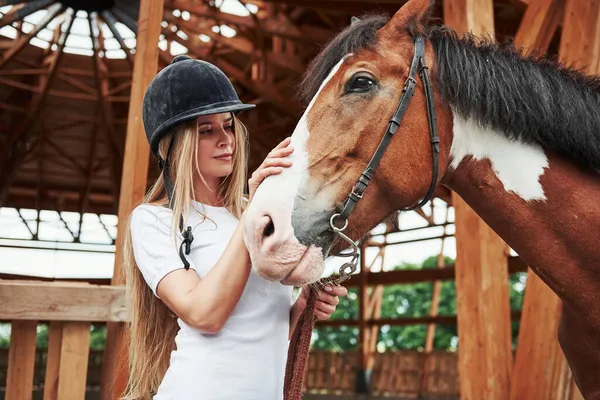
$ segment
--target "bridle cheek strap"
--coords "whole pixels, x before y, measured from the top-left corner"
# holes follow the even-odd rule
[[[331,227],[335,233],[350,244],[355,243],[342,233],[348,225],[348,219],[355,206],[362,197],[372,178],[374,173],[390,143],[392,138],[399,128],[406,111],[415,91],[417,74],[418,72],[423,83],[426,101],[427,114],[433,162],[432,175],[430,186],[424,198],[414,205],[401,210],[406,211],[421,207],[431,199],[437,186],[438,176],[438,155],[440,150],[433,90],[424,56],[425,48],[425,39],[418,35],[415,39],[415,51],[407,78],[402,91],[398,105],[376,150],[348,196],[344,202],[344,206],[341,212],[333,215],[330,220]],[[352,256],[354,262],[344,264],[340,269],[340,276],[342,280],[357,269],[357,254],[348,254]],[[355,244],[353,253],[357,252]]]
[[[424,40],[422,36],[418,36],[415,40],[415,53],[411,63],[409,75],[404,85],[398,106],[390,120],[385,133],[367,166],[357,181],[344,203],[344,209],[334,218],[338,222],[345,223],[355,206],[362,197],[364,192],[372,179],[373,173],[379,164],[392,138],[400,126],[405,113],[415,91],[417,71],[419,72],[424,85],[427,108],[428,123],[433,154],[433,175],[429,190],[424,198],[417,204],[404,210],[412,210],[420,207],[430,200],[437,185],[438,169],[439,139],[437,131],[437,121],[433,96],[433,91],[424,57]]]

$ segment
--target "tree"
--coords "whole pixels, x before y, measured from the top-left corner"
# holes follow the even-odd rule
[[[388,318],[407,317],[407,318],[428,316],[431,305],[433,286],[432,281],[412,284],[392,285],[384,287],[382,302],[381,317]],[[413,350],[420,350],[424,348],[427,329],[426,325],[396,326],[383,325],[380,330],[377,346],[378,351],[386,351],[398,349]],[[326,350],[349,350],[357,348],[359,328],[346,326],[336,327],[317,327],[313,335],[313,349]],[[443,281],[441,285],[440,299],[438,315],[443,316],[451,316],[456,315],[456,289],[454,281]],[[437,325],[434,340],[434,348],[441,350],[455,350],[458,343],[456,325]],[[341,299],[331,319],[358,319],[358,289],[351,289],[347,297]],[[510,275],[510,302],[512,310],[521,310],[526,273]],[[396,266],[393,270],[404,270],[426,268],[436,268],[437,262],[437,256],[430,256],[420,265],[405,263]],[[515,347],[519,324],[517,320],[513,324],[513,343]],[[446,257],[446,264],[453,264],[453,259]]]

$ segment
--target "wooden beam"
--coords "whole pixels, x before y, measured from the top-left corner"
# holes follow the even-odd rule
[[[562,18],[564,11],[564,0],[531,0],[531,1],[522,20],[514,40],[516,46],[524,49],[524,53],[536,54],[540,54],[546,51],[555,32]]]
[[[131,30],[132,32],[137,34],[139,21],[136,24],[136,21],[128,14],[120,9],[116,7],[112,7],[112,12],[118,19],[121,22]]]
[[[47,74],[49,69],[45,68],[14,68],[16,69],[4,70],[0,70],[0,76],[4,76],[11,75],[9,76],[17,75],[15,76],[24,75],[32,75]]]
[[[571,381],[570,374],[565,374],[563,370],[569,371],[565,358],[557,338],[562,309],[562,303],[558,296],[534,273],[530,273],[528,277],[523,306],[523,317],[521,322],[514,369],[514,377],[511,383],[511,399],[551,400],[568,400],[572,396],[565,391],[565,386],[572,386],[574,394],[580,395],[576,386]],[[567,1],[567,8],[565,13],[559,56],[563,62],[588,65],[588,71],[593,73],[593,66],[597,63],[598,51],[587,47],[597,39],[597,26],[599,19],[599,9],[598,2]],[[539,0],[531,0],[525,19],[530,11],[541,14],[538,19],[544,19],[547,25],[555,25],[562,15],[564,0],[556,4],[548,4]],[[540,40],[541,36],[548,35],[547,30],[539,23],[531,28],[535,31],[528,35],[518,36],[519,44],[526,48],[530,46],[538,46],[535,52],[542,53],[546,50],[549,40]],[[583,46],[579,41],[590,42]]]
[[[131,87],[132,82],[129,80],[126,81],[117,86],[112,88],[108,91],[108,95],[111,96],[122,91]]]
[[[0,58],[0,68],[2,68],[20,52],[30,40],[34,37],[44,28],[55,18],[66,9],[60,3],[56,3],[48,9],[47,13],[44,17],[36,26],[32,31],[25,35],[11,48],[2,54]]]
[[[68,322],[63,324],[62,333],[62,342],[60,350],[60,355],[59,380],[57,390],[57,399],[63,399],[84,400],[86,397],[86,387],[91,330],[91,326],[90,322]]]
[[[453,193],[453,201],[456,218],[456,244],[457,248],[456,269],[456,282],[459,348],[459,368],[461,392],[465,399],[494,398],[502,399],[507,397],[510,389],[510,380],[512,368],[512,345],[508,285],[507,261],[508,247],[476,214],[459,196]]]
[[[366,265],[366,261],[364,256],[366,248],[364,241],[361,245],[360,269],[358,278],[359,284],[358,307],[358,339],[357,348],[358,356],[356,369],[356,373],[355,392],[358,394],[370,393],[370,382],[369,378],[371,374],[367,372],[368,346],[367,304],[369,299],[368,289],[366,281],[370,272]]]
[[[561,301],[541,279],[532,273],[528,277],[524,300],[520,330],[516,354],[513,380],[511,383],[510,400],[522,399],[541,400],[562,400],[562,396],[558,398],[560,379],[554,372],[557,365],[561,365],[564,360],[564,356],[557,340],[557,333],[561,315],[562,305]]]
[[[74,12],[69,15],[67,23],[67,28],[60,38],[58,48],[51,58],[47,76],[43,81],[41,86],[38,90],[40,95],[35,96],[29,106],[29,111],[20,127],[11,134],[4,145],[8,150],[5,156],[1,158],[4,173],[0,181],[0,205],[4,203],[8,187],[10,186],[14,177],[16,167],[23,156],[23,152],[19,151],[18,144],[26,140],[30,136],[46,96],[50,92],[49,88],[57,69],[57,67],[62,57],[67,38],[74,22],[75,17]]]
[[[188,36],[203,34],[224,45],[241,53],[256,57],[261,57],[259,49],[255,47],[254,43],[247,39],[240,37],[227,38],[218,33],[213,32],[211,29],[203,29],[197,21],[185,21],[184,19],[167,14],[165,20],[173,23],[179,27],[183,28]],[[285,57],[269,52],[266,55],[266,60],[276,66],[295,73],[302,74],[306,69],[299,60],[294,57]]]
[[[206,49],[199,48],[189,41],[182,38],[167,29],[163,29],[162,32],[166,38],[176,41],[188,49],[190,53],[197,57],[211,62],[216,65],[231,79],[267,100],[276,108],[282,112],[294,118],[298,118],[302,111],[302,107],[296,100],[290,99],[285,97],[274,88],[257,81],[253,81],[247,78],[242,70],[221,58],[217,58],[210,55]]]
[[[494,25],[493,0],[453,0],[443,2],[444,11],[444,24],[449,26],[460,33],[465,32],[471,32],[475,35],[490,35],[493,37],[495,32]]]
[[[58,387],[60,367],[61,351],[62,342],[63,322],[55,321],[50,321],[48,331],[48,347],[46,361],[46,367],[43,400],[59,400],[58,395]]]
[[[0,6],[15,5],[17,4],[30,2],[32,0],[0,0]]]
[[[103,40],[96,13],[91,13],[88,20],[90,32],[92,33],[93,69],[96,85],[96,89],[99,94],[98,99],[99,106],[101,113],[100,124],[100,128],[104,134],[108,145],[110,162],[109,165],[114,196],[118,198],[119,188],[119,180],[121,176],[121,165],[118,164],[123,158],[123,150],[120,145],[114,122],[114,117],[112,107],[106,100],[108,96],[109,84],[108,80],[102,68],[102,64],[99,55],[99,51],[100,47],[98,41],[102,38]],[[88,193],[91,186],[92,169],[91,162],[88,170],[89,180],[85,189]],[[95,148],[89,150],[95,153]],[[93,34],[95,31],[97,35]]]
[[[452,203],[455,209],[456,243],[457,250],[456,267],[456,282],[459,349],[459,372],[461,399],[505,399],[509,397],[512,366],[513,362],[508,280],[507,257],[509,253],[508,247],[492,229],[482,221],[472,209],[456,193],[452,193]],[[444,3],[444,22],[459,33],[470,31],[476,35],[489,35],[494,37],[493,0],[458,0]]]
[[[599,24],[599,11],[600,5],[598,1],[576,0],[566,0],[563,24],[563,30],[560,42],[559,51],[559,59],[568,64],[573,64],[578,67],[584,69],[587,73],[594,74],[598,73],[600,37]]]
[[[54,55],[52,56],[48,70],[48,74],[40,87],[36,87],[36,91],[39,95],[35,96],[29,107],[29,111],[22,126],[9,140],[5,145],[9,147],[15,142],[19,135],[27,131],[31,128],[47,94],[50,92],[49,88],[53,78],[57,70],[58,65],[62,56],[64,47],[68,36],[73,25],[75,16],[74,15],[70,15],[67,25],[67,30],[61,37],[59,40],[58,47]]]
[[[450,316],[422,317],[411,317],[389,318],[369,319],[364,322],[368,326],[384,326],[382,325],[397,326],[426,325],[428,324],[447,325],[457,325],[457,316],[451,315]],[[315,326],[328,326],[332,327],[347,326],[360,326],[360,320],[353,320],[341,319],[339,320],[335,320],[315,321]],[[521,318],[521,311],[514,311],[509,314],[510,320],[516,321]]]
[[[0,109],[20,113],[27,113],[27,109],[23,107],[16,106],[11,104],[3,103],[5,102],[0,102]]]
[[[380,285],[409,284],[424,282],[442,281],[453,280],[456,274],[455,265],[448,265],[443,268],[420,269],[414,270],[400,270],[371,273],[367,275],[367,285],[371,286]],[[508,274],[527,271],[527,265],[518,257],[510,257],[508,260]],[[350,288],[359,286],[358,280],[351,279],[342,283],[343,286]],[[478,268],[474,265],[470,265],[466,268]]]
[[[12,9],[0,19],[0,28],[11,24],[14,22],[21,20],[27,16],[40,10],[46,7],[54,2],[56,0],[36,0],[38,1],[33,1],[21,8],[16,8]]]
[[[308,44],[319,45],[323,44],[333,36],[333,32],[315,27],[306,27],[299,28],[299,32],[284,25],[275,20],[261,20],[261,29],[264,34],[272,36],[280,36],[284,38]],[[197,3],[191,4],[186,0],[166,0],[166,6],[170,9],[179,9],[187,11],[191,14],[204,18],[237,26],[252,28],[256,28],[254,22],[251,17],[244,17],[222,12],[216,8],[202,3]]]
[[[125,291],[123,287],[58,282],[10,281],[0,280],[0,302],[3,306],[0,312],[0,320],[57,321],[82,321],[99,322],[114,321],[121,322],[128,321],[129,317],[127,312],[125,298]]]
[[[125,221],[133,209],[142,199],[146,190],[149,155],[149,148],[142,121],[142,105],[144,94],[148,85],[157,72],[159,51],[158,45],[164,6],[164,0],[141,0],[137,33],[137,42],[129,107],[128,120],[119,203],[118,215],[119,221]],[[121,397],[127,382],[128,362],[126,341],[123,324],[107,324],[107,334],[100,395],[101,400],[114,400]],[[115,263],[112,285],[124,285],[123,260],[123,242],[126,224],[119,224],[116,244]]]
[[[33,389],[34,369],[37,332],[37,321],[12,321],[11,326],[11,334],[9,348],[8,366],[5,398],[13,400],[31,400]],[[2,303],[4,308],[6,303]],[[21,301],[27,301],[25,298]]]
[[[560,300],[536,274],[529,270],[523,306],[523,314],[521,322],[510,394],[510,398],[515,400],[525,398],[533,400],[557,399],[559,392],[557,385],[558,381],[554,371],[557,364],[562,365],[564,358],[557,339],[557,335],[562,305]],[[541,54],[545,52],[562,16],[564,8],[564,0],[531,0],[522,21],[515,39],[515,45],[522,48],[524,52],[535,54]]]
[[[135,65],[134,64],[134,56],[131,51],[127,46],[123,38],[120,33],[116,28],[116,23],[117,21],[115,17],[109,10],[104,10],[101,14],[102,19],[110,30],[117,41],[125,53],[128,61],[131,66]]]
[[[57,77],[62,80],[79,89],[84,91],[89,94],[93,96],[92,99],[93,99],[97,98],[98,94],[98,92],[94,89],[83,83],[77,79],[58,71],[56,74]]]

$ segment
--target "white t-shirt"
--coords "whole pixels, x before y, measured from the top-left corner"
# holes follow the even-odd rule
[[[292,287],[263,279],[252,270],[240,300],[220,332],[216,334],[204,334],[177,319],[180,329],[175,339],[176,350],[172,352],[168,370],[154,399],[159,400],[213,399],[276,400],[283,398],[283,385],[288,344],[289,318],[292,296]],[[131,228],[135,260],[147,283],[156,295],[156,288],[161,279],[170,272],[184,267],[178,253],[181,238],[180,234],[175,248],[170,228],[172,216],[171,209],[145,204],[132,211]],[[201,279],[208,273],[221,256],[239,222],[227,209],[192,202],[188,223],[192,228],[194,237],[190,253],[186,257]],[[203,220],[197,211],[204,212],[210,219]]]

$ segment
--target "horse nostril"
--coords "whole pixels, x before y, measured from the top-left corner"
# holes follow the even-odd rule
[[[269,218],[269,222],[268,223],[265,227],[263,231],[263,237],[267,237],[271,236],[274,232],[274,225],[272,219]]]

